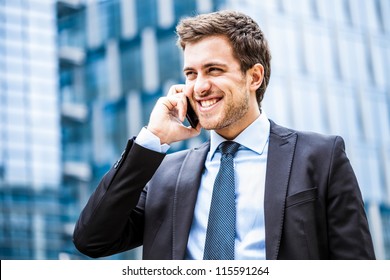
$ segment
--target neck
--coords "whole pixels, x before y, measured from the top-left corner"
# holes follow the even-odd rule
[[[224,128],[214,131],[224,138],[228,140],[233,140],[243,131],[257,119],[260,115],[260,109],[257,110],[257,111],[252,114],[250,118],[243,118],[240,120]]]

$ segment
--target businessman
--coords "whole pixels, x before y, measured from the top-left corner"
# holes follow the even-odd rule
[[[74,231],[74,243],[81,252],[91,257],[102,257],[118,253],[143,245],[143,259],[375,259],[374,252],[361,194],[353,171],[345,152],[343,138],[300,132],[280,126],[269,120],[260,106],[270,78],[270,53],[266,39],[256,22],[245,14],[232,11],[222,11],[184,19],[177,25],[178,45],[183,49],[185,85],[173,85],[167,95],[158,100],[150,116],[149,123],[134,139],[130,139],[121,157],[102,179],[81,214]],[[210,131],[210,140],[199,147],[166,155],[170,143],[198,136],[202,128]],[[195,127],[183,125],[189,105],[193,108],[199,120]]]

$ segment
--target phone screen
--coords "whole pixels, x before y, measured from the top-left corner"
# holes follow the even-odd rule
[[[186,117],[191,126],[191,127],[196,128],[199,122],[199,120],[196,114],[189,101],[188,96],[187,99],[187,110]]]

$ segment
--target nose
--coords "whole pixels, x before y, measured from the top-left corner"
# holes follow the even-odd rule
[[[198,74],[194,86],[194,93],[199,96],[201,96],[203,95],[210,90],[211,84],[210,80],[208,78]]]

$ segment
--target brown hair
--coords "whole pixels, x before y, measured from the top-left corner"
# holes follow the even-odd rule
[[[250,17],[242,13],[234,11],[220,11],[212,13],[199,15],[182,19],[176,27],[176,32],[178,36],[178,45],[184,50],[187,43],[198,41],[208,36],[217,35],[224,35],[228,38],[232,45],[233,50],[233,54],[238,61],[240,61],[241,69],[244,73],[258,62],[264,67],[264,76],[262,84],[256,91],[256,96],[260,107],[264,94],[269,82],[270,76],[270,64],[271,56],[268,44],[261,29],[255,21]]]

